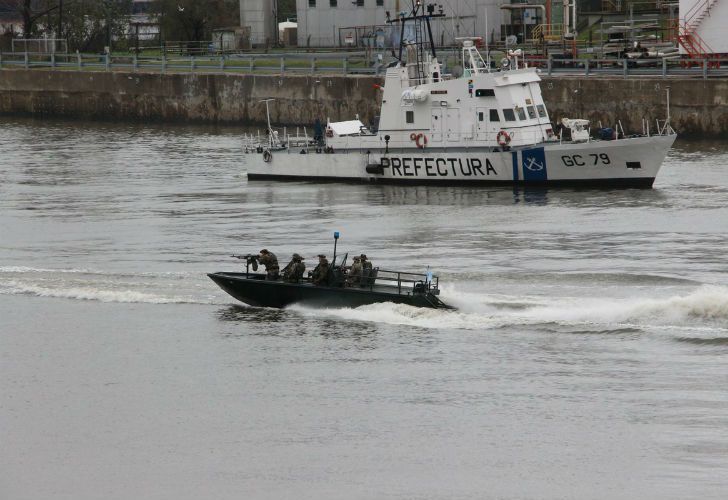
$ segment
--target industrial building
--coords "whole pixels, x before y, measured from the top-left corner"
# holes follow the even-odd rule
[[[395,45],[398,36],[394,28],[386,23],[388,12],[391,18],[396,18],[400,11],[411,10],[411,3],[407,0],[297,0],[298,42],[300,46],[323,47],[333,47],[371,45],[388,47]],[[504,0],[445,0],[436,3],[439,11],[440,7],[445,16],[432,21],[433,38],[441,45],[449,45],[454,43],[455,38],[474,35],[485,36],[487,19],[487,31],[494,39],[500,39],[503,16],[508,14],[500,9]]]
[[[254,47],[276,45],[278,36],[277,17],[277,4],[276,0],[240,0],[240,26],[250,29],[250,35],[249,44]]]

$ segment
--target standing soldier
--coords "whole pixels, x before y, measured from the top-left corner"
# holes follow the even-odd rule
[[[325,286],[329,284],[329,263],[324,254],[318,255],[319,259],[319,263],[312,272],[311,277],[312,281],[314,285],[318,285]]]
[[[267,249],[262,249],[258,258],[260,264],[266,266],[266,280],[277,280],[279,276],[279,267],[278,263],[277,258],[273,253],[268,251]]]
[[[294,283],[298,283],[303,276],[305,269],[305,265],[302,261],[303,259],[298,253],[294,253],[291,260],[283,270],[282,273],[283,277],[286,282]]]
[[[359,256],[355,256],[353,259],[353,263],[349,270],[347,280],[347,285],[357,285],[360,283],[362,274],[362,268],[361,261]]]

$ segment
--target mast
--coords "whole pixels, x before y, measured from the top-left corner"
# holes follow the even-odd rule
[[[408,21],[412,21],[415,27],[414,34],[414,40],[411,41],[414,46],[416,57],[416,61],[407,61],[413,63],[416,69],[418,82],[424,81],[425,67],[425,52],[428,48],[427,45],[429,42],[429,51],[433,60],[437,57],[435,45],[430,20],[432,18],[444,17],[443,6],[434,3],[430,3],[425,6],[420,0],[412,0],[412,8],[408,15],[402,11],[395,19],[391,19],[388,12],[386,22],[389,24],[399,23],[400,31],[399,58],[400,64],[403,64],[403,57],[405,38],[405,29]],[[424,23],[425,31],[421,27]],[[437,8],[438,12],[434,12]]]

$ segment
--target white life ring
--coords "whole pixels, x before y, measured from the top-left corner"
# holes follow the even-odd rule
[[[269,150],[265,149],[263,153],[263,158],[264,162],[270,162],[272,159],[272,154]]]
[[[422,149],[427,145],[428,141],[426,135],[420,133],[416,135],[415,142],[417,148]]]
[[[510,142],[511,138],[509,134],[503,130],[501,130],[497,135],[497,141],[500,146],[505,146]]]

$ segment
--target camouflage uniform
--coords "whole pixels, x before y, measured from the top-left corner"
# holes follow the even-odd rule
[[[286,282],[297,283],[301,280],[305,271],[305,265],[302,261],[302,257],[298,254],[294,252],[292,259],[282,271],[283,277]]]
[[[357,256],[353,258],[353,263],[349,270],[347,278],[347,284],[352,285],[356,285],[360,283],[361,279],[362,271],[362,267],[360,257]]]
[[[362,270],[362,278],[360,281],[363,286],[369,285],[371,278],[370,276],[372,271],[372,264],[367,258],[366,254],[361,254],[360,258],[361,262]]]
[[[265,249],[262,249],[258,258],[258,262],[266,267],[266,280],[277,280],[279,276],[279,267],[278,263],[277,258],[273,253]]]
[[[319,263],[314,269],[311,276],[312,281],[314,285],[328,285],[329,283],[328,274],[329,276],[329,263],[324,255],[319,255]]]

